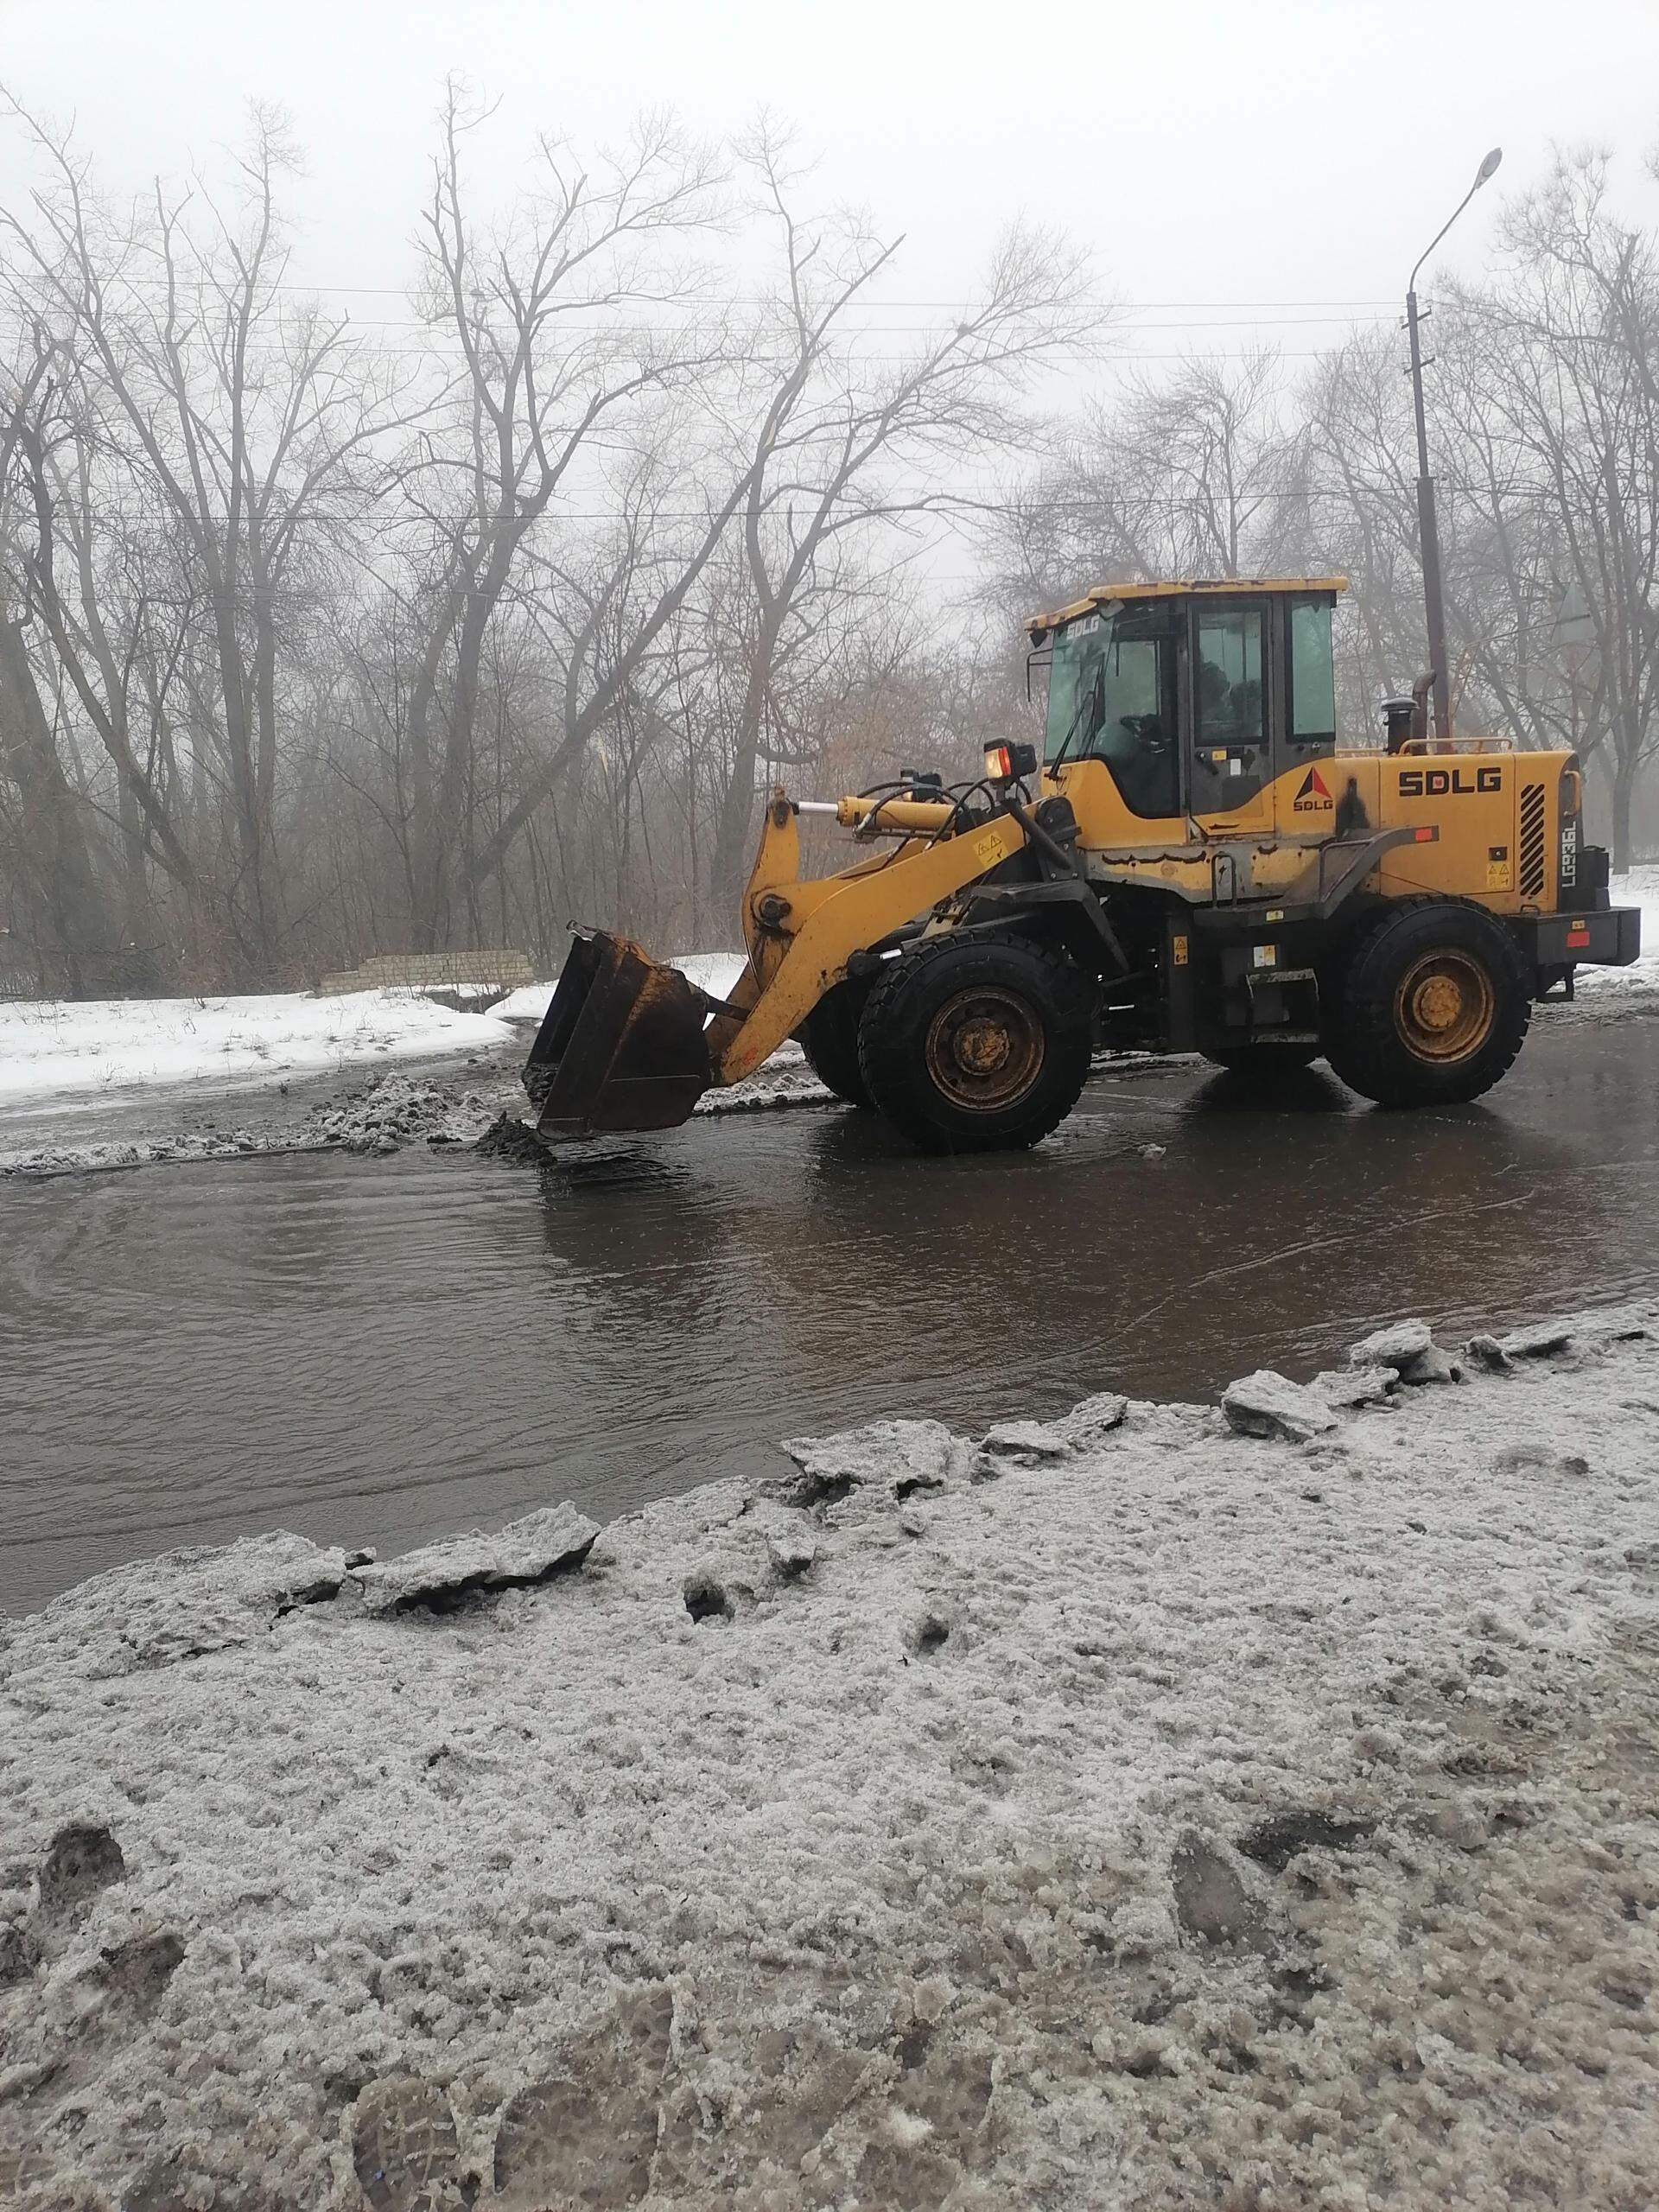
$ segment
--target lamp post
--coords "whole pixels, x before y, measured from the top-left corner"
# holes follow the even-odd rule
[[[1412,269],[1407,296],[1407,314],[1419,466],[1417,486],[1421,547],[1431,668],[1434,736],[1438,743],[1449,740],[1451,731],[1448,675],[1442,579],[1433,484],[1429,467],[1423,391],[1419,311],[1415,286],[1416,274],[1452,226],[1476,193],[1495,173],[1502,159],[1501,149],[1494,148],[1484,156],[1465,197]]]

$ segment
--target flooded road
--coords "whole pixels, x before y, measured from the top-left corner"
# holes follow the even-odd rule
[[[390,1549],[568,1496],[600,1520],[714,1476],[776,1469],[775,1439],[909,1412],[969,1429],[1012,1413],[1052,1414],[1094,1389],[1199,1396],[1262,1363],[1305,1376],[1381,1319],[1421,1312],[1446,1333],[1659,1286],[1659,1021],[1634,1014],[1613,1022],[1541,1016],[1516,1071],[1484,1106],[1438,1115],[1377,1114],[1314,1071],[1271,1108],[1235,1079],[1188,1065],[1100,1074],[1059,1135],[1032,1154],[933,1162],[904,1151],[869,1119],[831,1108],[700,1121],[668,1136],[585,1150],[544,1175],[455,1154],[267,1158],[0,1188],[0,1610],[25,1611],[86,1574],[142,1554],[275,1527]]]

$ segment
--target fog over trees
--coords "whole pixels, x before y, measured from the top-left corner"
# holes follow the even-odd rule
[[[31,142],[36,187],[0,225],[0,983],[69,994],[297,985],[378,950],[520,944],[546,969],[572,916],[622,926],[663,950],[731,940],[759,797],[776,777],[823,794],[914,763],[953,765],[1027,715],[1018,619],[1111,575],[1345,573],[1343,676],[1351,736],[1425,665],[1409,397],[1399,334],[1384,325],[1294,365],[1266,352],[1090,378],[1114,342],[1109,276],[1052,231],[1010,227],[971,298],[869,346],[865,312],[904,271],[904,242],[872,217],[823,208],[798,151],[768,122],[715,147],[652,115],[608,154],[548,138],[532,149],[511,207],[480,205],[467,163],[492,114],[459,85],[442,102],[404,296],[370,322],[338,315],[291,278],[283,197],[298,158],[279,117],[256,115],[230,173],[115,202],[83,146],[14,108],[9,126]],[[1458,725],[1580,750],[1618,865],[1659,831],[1659,276],[1655,238],[1612,213],[1605,156],[1585,154],[1510,200],[1487,279],[1437,290],[1429,380]],[[945,591],[930,550],[954,531],[973,582]],[[1088,385],[1105,393],[1068,415],[1054,395]]]

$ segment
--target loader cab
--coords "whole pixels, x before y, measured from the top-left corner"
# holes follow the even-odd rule
[[[1103,763],[1117,803],[1135,821],[1164,824],[1195,817],[1213,834],[1267,834],[1274,828],[1275,784],[1297,771],[1297,790],[1336,743],[1332,624],[1339,579],[1106,586],[1076,605],[1030,624],[1034,663],[1047,659],[1049,677],[1044,748],[1046,768],[1064,783],[1071,763]]]

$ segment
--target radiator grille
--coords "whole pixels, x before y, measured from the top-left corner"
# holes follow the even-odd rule
[[[1522,896],[1539,897],[1543,893],[1546,878],[1545,844],[1545,788],[1541,783],[1524,786],[1520,801],[1519,889]]]

